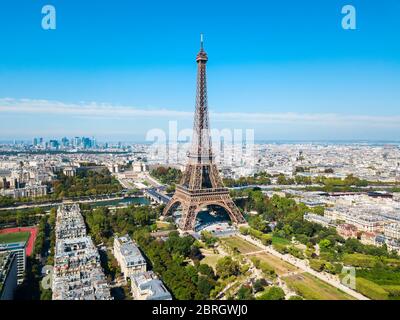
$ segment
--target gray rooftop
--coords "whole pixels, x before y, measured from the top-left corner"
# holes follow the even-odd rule
[[[171,295],[164,285],[162,281],[158,279],[156,275],[151,271],[146,272],[137,275],[132,278],[132,281],[134,281],[136,286],[142,291],[147,291],[149,294],[145,300],[171,300],[172,296]]]
[[[142,254],[139,249],[135,244],[130,238],[127,234],[126,236],[118,237],[117,239],[120,245],[120,250],[122,255],[126,262],[127,266],[146,264],[146,262]]]

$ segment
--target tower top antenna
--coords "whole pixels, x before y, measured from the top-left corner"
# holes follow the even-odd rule
[[[200,35],[200,50],[197,55],[196,60],[197,62],[202,61],[203,63],[208,61],[207,55],[204,49],[204,35],[202,32]]]

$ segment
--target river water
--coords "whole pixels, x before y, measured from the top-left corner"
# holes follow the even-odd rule
[[[92,207],[102,207],[106,206],[108,207],[117,206],[121,206],[135,204],[149,205],[150,201],[146,198],[142,197],[128,197],[130,198],[118,199],[114,200],[100,201],[91,203],[87,203]]]

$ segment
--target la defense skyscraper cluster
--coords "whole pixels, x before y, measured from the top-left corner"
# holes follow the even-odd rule
[[[197,79],[196,102],[192,143],[191,148],[188,154],[188,159],[184,173],[180,182],[176,187],[176,191],[172,198],[164,209],[164,215],[168,215],[181,204],[182,214],[180,225],[181,230],[186,231],[193,230],[195,226],[196,217],[201,208],[212,205],[223,207],[232,221],[237,224],[245,223],[244,218],[230,196],[229,191],[224,186],[217,167],[214,161],[209,126],[209,119],[207,97],[206,66],[208,58],[203,46],[203,35],[201,35],[201,46],[196,58],[197,66]]]

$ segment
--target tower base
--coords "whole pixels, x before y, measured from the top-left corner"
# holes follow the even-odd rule
[[[226,188],[191,190],[179,185],[177,185],[175,194],[167,205],[164,210],[163,215],[167,215],[178,206],[181,205],[182,209],[182,216],[179,228],[184,231],[194,230],[195,226],[196,217],[201,208],[211,205],[219,206],[225,209],[233,223],[238,224],[246,223],[242,215],[230,196],[228,188]]]

